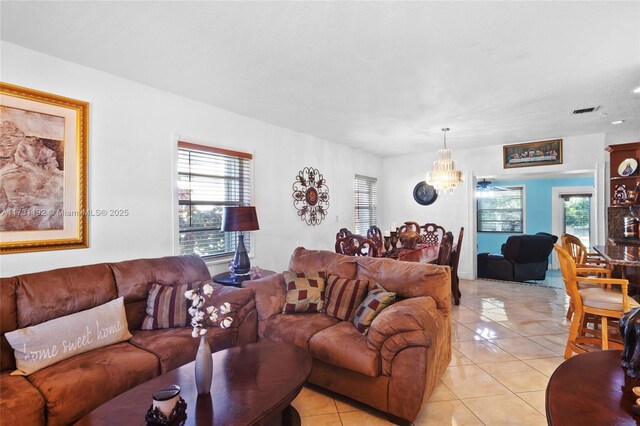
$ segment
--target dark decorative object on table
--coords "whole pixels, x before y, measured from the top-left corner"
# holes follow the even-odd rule
[[[235,231],[239,231],[237,248],[232,262],[233,272],[234,276],[247,275],[250,270],[250,260],[244,242],[243,231],[250,231],[259,230],[259,226],[256,211],[254,206],[242,206],[240,207],[225,207],[223,214],[221,231],[226,232]]]
[[[621,356],[622,360],[621,365],[626,371],[627,376],[634,379],[640,379],[640,307],[632,309],[624,314],[620,320],[620,333],[623,339],[624,344],[624,348]]]
[[[161,412],[159,408],[152,405],[148,410],[145,416],[145,420],[148,426],[180,426],[185,424],[187,417],[186,411],[187,403],[180,396],[173,410],[169,416],[167,416]]]
[[[336,253],[352,256],[361,256],[378,257],[378,250],[375,242],[359,235],[351,235],[346,237],[340,238],[335,242],[335,249]]]
[[[320,224],[327,214],[329,206],[329,189],[323,176],[318,170],[310,167],[306,167],[299,172],[293,185],[293,205],[298,210],[297,215],[310,226],[314,226]]]
[[[436,200],[438,195],[434,187],[426,183],[426,181],[422,181],[415,185],[413,192],[413,196],[415,201],[419,204],[425,206],[433,204]]]
[[[398,234],[398,232],[396,231],[391,231],[390,234],[390,240],[391,248],[391,252],[397,252]]]

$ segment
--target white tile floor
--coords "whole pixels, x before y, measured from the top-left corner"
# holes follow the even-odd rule
[[[462,300],[460,305],[454,307],[452,317],[452,361],[432,395],[424,402],[415,425],[546,425],[544,402],[546,385],[550,376],[563,359],[569,324],[564,318],[568,302],[563,289],[494,281],[461,281]],[[341,396],[316,387],[307,386],[292,403],[301,415],[303,425],[317,426],[324,425],[390,425],[384,414]]]

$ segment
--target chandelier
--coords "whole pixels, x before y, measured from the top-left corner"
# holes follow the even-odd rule
[[[427,172],[426,177],[426,182],[435,188],[438,194],[445,192],[453,193],[453,192],[457,185],[464,181],[464,177],[462,171],[456,170],[455,161],[451,160],[451,152],[446,146],[446,132],[450,130],[449,128],[444,128],[442,129],[444,136],[444,148],[439,150],[438,151],[438,160],[434,161],[434,166],[432,171]]]

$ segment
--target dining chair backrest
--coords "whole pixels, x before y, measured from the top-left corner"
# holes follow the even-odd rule
[[[579,238],[571,234],[563,233],[561,236],[561,240],[562,248],[573,258],[574,262],[578,264],[582,264],[586,263],[587,254],[587,250],[586,248]]]
[[[564,282],[566,294],[570,297],[572,303],[576,304],[576,299],[580,299],[578,292],[578,288],[576,280],[577,274],[575,261],[570,253],[558,244],[553,244],[557,253],[562,276]]]
[[[438,258],[436,262],[439,265],[450,265],[453,243],[453,235],[449,230],[443,237],[439,247]]]
[[[439,245],[446,232],[443,227],[434,223],[427,223],[424,225],[420,226],[421,242],[422,243],[430,245]]]
[[[335,249],[336,253],[352,256],[361,256],[378,257],[378,252],[377,247],[373,241],[359,235],[354,234],[338,239],[335,244]]]
[[[353,235],[351,231],[350,231],[346,228],[341,228],[336,235],[336,241],[341,238],[347,237],[348,236]]]
[[[372,241],[373,241],[376,246],[378,252],[382,252],[383,242],[383,238],[381,230],[375,225],[373,225],[368,229],[367,234],[367,238]]]
[[[452,249],[450,264],[452,271],[452,276],[455,276],[457,280],[457,272],[458,268],[461,249],[464,231],[464,227],[461,227],[458,238],[457,244],[455,248],[456,249]]]

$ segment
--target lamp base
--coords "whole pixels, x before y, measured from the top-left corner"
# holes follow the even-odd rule
[[[237,246],[233,261],[233,271],[236,276],[240,276],[249,275],[250,267],[250,261],[244,242],[244,235],[241,233],[238,237],[238,246]]]

